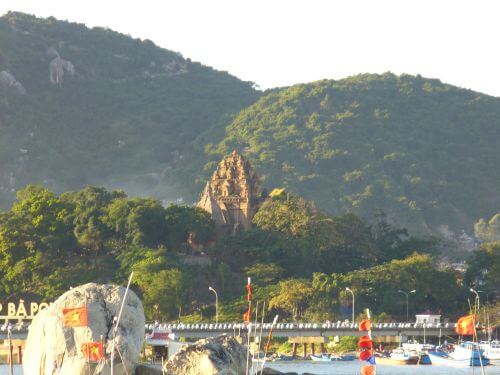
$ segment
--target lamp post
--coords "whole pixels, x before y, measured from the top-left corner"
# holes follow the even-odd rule
[[[353,291],[349,288],[347,286],[345,290],[351,293],[352,295],[352,323],[354,323],[355,317],[355,300]]]
[[[218,295],[215,289],[210,286],[209,287],[209,291],[211,291],[215,294],[215,298],[216,314],[216,325],[218,322]]]
[[[474,305],[474,309],[475,309],[474,313],[476,313],[476,310],[479,314],[480,298],[480,297],[477,291],[472,288],[470,288],[470,291],[475,294],[476,297]]]
[[[414,293],[416,293],[416,290],[412,290],[408,292],[406,292],[402,290],[398,290],[398,292],[403,293],[406,297],[406,322],[410,321],[409,320],[409,294]]]

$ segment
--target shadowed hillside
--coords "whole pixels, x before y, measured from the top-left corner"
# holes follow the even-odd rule
[[[41,183],[60,192],[93,184],[124,188],[132,194],[153,195],[163,199],[193,198],[199,190],[190,188],[195,174],[203,167],[203,145],[207,142],[219,141],[230,116],[255,101],[258,95],[249,83],[184,58],[180,54],[157,47],[149,40],[142,41],[102,28],[87,29],[84,25],[59,21],[53,18],[41,19],[19,13],[9,13],[0,18],[0,73],[0,114],[0,189],[4,208],[13,198],[13,192],[28,183]]]
[[[241,112],[228,127],[225,139],[210,149],[215,158],[236,147],[242,149],[264,175],[265,183],[270,186],[283,186],[309,199],[315,200],[318,206],[333,213],[354,212],[370,219],[381,209],[399,225],[422,231],[434,230],[443,225],[448,225],[454,230],[464,228],[471,234],[473,224],[479,217],[489,217],[497,211],[499,204],[500,169],[498,165],[500,158],[500,99],[441,83],[440,81],[405,75],[399,76],[388,73],[381,75],[360,75],[337,81],[327,80],[271,91],[256,103]]]

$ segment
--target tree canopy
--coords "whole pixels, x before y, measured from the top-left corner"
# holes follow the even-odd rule
[[[208,148],[209,152],[215,159],[235,148],[243,149],[268,186],[281,186],[307,199],[312,199],[324,210],[335,215],[352,212],[371,220],[379,210],[383,210],[391,222],[420,233],[437,233],[440,227],[446,225],[454,231],[465,229],[471,234],[474,221],[481,217],[491,217],[497,208],[500,150],[498,143],[498,131],[500,127],[500,99],[445,84],[437,80],[415,76],[387,74],[363,74],[335,81],[326,80],[269,91],[254,104],[241,111],[229,125],[223,141]]]

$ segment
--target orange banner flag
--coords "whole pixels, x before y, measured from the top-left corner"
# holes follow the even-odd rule
[[[246,286],[247,292],[247,301],[250,302],[252,298],[252,288],[250,283],[249,282]]]
[[[251,312],[249,308],[243,315],[243,319],[246,324],[249,324],[251,320]]]
[[[82,352],[85,357],[88,361],[98,362],[99,361],[104,357],[103,346],[102,342],[89,342],[91,343],[86,343],[82,344],[81,349]]]
[[[75,308],[69,308],[63,309],[63,327],[82,327],[88,325],[87,314],[87,306]]]
[[[371,323],[370,320],[366,319],[363,319],[359,324],[359,331],[370,331],[371,327]]]
[[[363,336],[359,338],[358,347],[361,348],[372,348],[373,346],[371,338],[368,336]]]
[[[455,329],[457,334],[464,335],[473,335],[475,330],[476,318],[476,316],[477,315],[474,314],[470,315],[464,316],[458,319],[457,325]]]
[[[362,367],[361,371],[361,375],[374,375],[375,373],[375,367],[372,365],[366,365]]]

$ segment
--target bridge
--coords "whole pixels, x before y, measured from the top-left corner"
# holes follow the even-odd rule
[[[197,339],[223,334],[234,335],[246,335],[249,328],[260,333],[262,323],[252,324],[248,327],[243,323],[149,323],[144,327],[148,333],[155,327],[170,331],[178,337],[183,337]],[[340,322],[333,323],[278,323],[273,330],[273,337],[301,337],[314,336],[318,337],[343,336],[359,336],[365,333],[360,332],[356,323]],[[402,336],[413,337],[424,336],[428,337],[457,336],[455,331],[456,323],[444,323],[430,324],[399,322],[391,323],[372,323],[372,335],[377,336]],[[16,339],[26,339],[30,322],[19,320],[18,322],[12,321],[12,337]],[[5,339],[7,335],[7,325],[3,324],[0,328],[0,339]],[[268,335],[272,323],[263,323],[262,328],[263,335]],[[478,327],[479,332],[483,327]]]
[[[253,324],[248,327],[243,323],[205,323],[191,324],[177,323],[175,324],[147,324],[146,329],[149,333],[155,327],[170,331],[178,337],[199,338],[204,338],[221,334],[236,335],[246,335],[250,327],[251,332],[256,329],[260,335],[261,323]],[[273,337],[323,336],[321,337],[338,336],[359,336],[367,334],[359,331],[357,323],[339,322],[333,323],[279,323],[273,328]],[[455,331],[456,323],[439,323],[435,324],[405,323],[372,323],[372,335],[377,336],[427,336],[425,337],[457,336]],[[264,323],[262,326],[263,335],[267,335],[271,327],[271,323]]]

